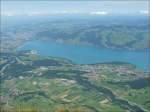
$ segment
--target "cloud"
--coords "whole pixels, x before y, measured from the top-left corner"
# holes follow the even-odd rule
[[[50,12],[46,11],[48,12],[44,11],[37,11],[23,12],[2,12],[2,14],[0,15],[5,16],[40,16],[53,15],[66,14],[81,14],[86,12],[83,12],[75,10],[70,11],[66,10],[62,10],[60,11],[48,11]]]
[[[44,15],[48,15],[50,13],[47,12],[35,11],[31,12],[30,12],[22,14],[23,15],[32,16],[36,16],[41,15],[39,16]]]
[[[18,15],[16,13],[12,12],[2,12],[1,15],[4,16],[13,16]]]
[[[8,17],[15,16],[35,16],[42,15],[46,15],[50,14],[46,12],[34,11],[32,12],[2,12],[1,15],[4,16]]]
[[[75,10],[68,11],[70,10],[64,10],[60,11],[53,11],[48,13],[51,14],[81,14],[83,12]]]
[[[91,15],[107,15],[109,13],[105,11],[93,11],[95,12],[90,12]]]
[[[147,10],[142,10],[138,12],[140,12],[140,14],[142,14],[149,15],[149,11]]]
[[[60,11],[48,11],[50,12],[46,11],[48,12],[44,11],[37,11],[23,12],[2,12],[2,16],[41,16],[52,15],[67,14],[83,14],[98,15],[104,15],[109,14],[107,12],[103,11],[98,11],[88,12],[84,11],[72,10],[62,10]]]

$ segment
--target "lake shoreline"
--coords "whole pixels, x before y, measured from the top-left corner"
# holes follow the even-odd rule
[[[36,50],[38,53],[39,54],[43,56],[50,56],[55,57],[66,58],[78,64],[89,64],[106,63],[119,62],[130,63],[137,66],[137,68],[139,68],[145,71],[150,71],[149,68],[149,52],[147,51],[134,51],[116,50],[107,48],[103,48],[86,45],[76,45],[60,43],[52,42],[45,42],[37,40],[35,40],[27,42],[18,48],[17,50]]]

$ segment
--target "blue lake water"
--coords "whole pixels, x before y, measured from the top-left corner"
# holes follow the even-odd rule
[[[149,71],[149,66],[150,68],[149,62],[150,64],[149,56],[149,52],[147,51],[132,51],[114,50],[110,49],[102,48],[91,46],[79,45],[75,45],[61,44],[53,42],[34,41],[32,41],[26,43],[18,49],[21,50],[37,50],[37,51],[40,55],[47,56],[61,57],[69,59],[76,63],[81,64],[101,63],[106,62],[112,62],[116,61],[127,62],[131,63],[137,66],[137,67],[146,71]]]

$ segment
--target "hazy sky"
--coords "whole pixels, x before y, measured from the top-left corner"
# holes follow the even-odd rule
[[[2,15],[4,15],[8,16],[26,14],[26,15],[51,14],[61,14],[84,13],[101,15],[112,14],[143,14],[148,15],[149,6],[149,1],[143,1],[145,0],[138,1],[132,0],[134,1],[119,1],[115,0],[117,1],[19,1],[4,1],[1,3]]]

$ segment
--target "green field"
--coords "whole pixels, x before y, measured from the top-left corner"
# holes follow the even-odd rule
[[[132,65],[125,63],[118,63],[86,65],[73,64],[70,60],[62,59],[51,57],[43,57],[33,54],[5,53],[1,53],[1,60],[2,64],[1,71],[1,87],[0,96],[2,100],[1,104],[1,108],[6,111],[21,109],[23,110],[27,109],[32,110],[37,110],[41,112],[102,112],[124,112],[132,110],[134,112],[141,111],[146,112],[150,111],[149,102],[150,90],[149,86],[150,86],[149,82],[143,84],[143,87],[136,88],[131,84],[141,83],[142,80],[146,81],[149,80],[149,73],[143,72],[138,70]],[[123,70],[126,69],[126,71]]]

